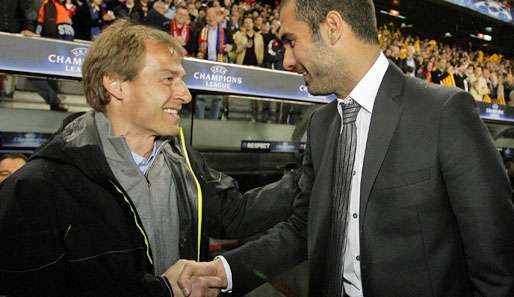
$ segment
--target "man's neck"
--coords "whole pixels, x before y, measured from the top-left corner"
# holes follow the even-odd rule
[[[111,123],[112,131],[114,136],[124,137],[127,143],[130,150],[135,153],[141,156],[147,156],[151,151],[155,140],[155,136],[148,133],[144,133],[132,127],[121,121],[114,120],[112,116],[110,118],[108,114],[105,114]]]
[[[125,138],[129,147],[131,151],[145,158],[146,158],[151,154],[153,147],[155,139],[155,137],[154,136],[143,138],[145,137],[141,137],[126,135]]]
[[[345,72],[340,74],[341,80],[344,83],[339,90],[336,91],[336,95],[340,98],[346,98],[350,93],[371,68],[377,60],[381,52],[377,46],[365,46],[358,49],[352,57],[359,57],[359,59],[354,59],[347,62],[349,67],[346,67],[347,71],[343,68],[340,70]]]

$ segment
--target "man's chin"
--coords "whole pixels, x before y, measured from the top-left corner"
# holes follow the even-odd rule
[[[180,131],[180,127],[178,126],[174,126],[172,127],[171,127],[165,131],[160,131],[159,136],[162,137],[175,137],[179,135]]]
[[[332,94],[333,92],[319,88],[314,87],[311,85],[307,85],[307,89],[309,93],[310,94],[314,96],[324,96]]]

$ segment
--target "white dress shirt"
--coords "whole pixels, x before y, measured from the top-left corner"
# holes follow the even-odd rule
[[[357,102],[361,107],[356,118],[357,140],[353,170],[352,175],[350,197],[348,213],[348,222],[346,238],[346,247],[344,255],[343,282],[344,292],[351,297],[358,297],[363,296],[360,265],[359,218],[361,180],[364,157],[374,103],[381,83],[389,64],[385,56],[381,53],[373,65],[350,93],[348,97],[344,99],[336,99],[340,102],[351,99]],[[343,113],[339,103],[337,107],[342,122]]]
[[[357,135],[357,142],[350,196],[346,248],[344,256],[343,284],[344,290],[349,297],[356,297],[363,296],[362,287],[359,257],[360,253],[359,230],[360,185],[364,156],[373,107],[379,88],[389,64],[387,59],[381,52],[379,57],[365,75],[358,83],[347,98],[343,99],[336,99],[340,102],[351,98],[357,102],[361,107],[356,119]],[[223,256],[219,256],[224,266],[228,282],[228,286],[223,292],[232,291],[232,274],[229,264]],[[342,120],[342,111],[339,104],[337,106],[339,114]]]

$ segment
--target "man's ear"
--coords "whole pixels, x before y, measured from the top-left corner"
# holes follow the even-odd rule
[[[118,100],[123,100],[124,96],[123,87],[123,82],[119,77],[110,75],[104,75],[102,79],[103,80],[103,84],[105,88],[110,94],[113,97]]]
[[[344,32],[346,28],[346,24],[339,13],[335,11],[328,11],[327,15],[323,24],[326,27],[327,41],[332,45],[336,44],[340,40],[342,39]]]

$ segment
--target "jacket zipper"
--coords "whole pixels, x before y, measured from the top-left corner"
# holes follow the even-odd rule
[[[194,179],[197,190],[197,196],[198,200],[197,202],[198,220],[197,227],[198,225],[197,234],[197,261],[200,261],[201,244],[202,224],[202,215],[203,201],[202,190],[199,182],[192,168],[186,146],[185,141],[184,133],[182,128],[180,128],[180,139],[182,151],[186,160],[189,169]]]
[[[136,226],[138,230],[143,236],[146,248],[146,254],[149,261],[153,266],[154,263],[152,257],[150,254],[150,247],[148,238],[144,230],[141,225],[140,225],[135,211],[130,201],[123,191],[113,182],[109,180],[114,187],[118,193],[122,195],[125,202],[129,205],[129,209],[131,210]]]

